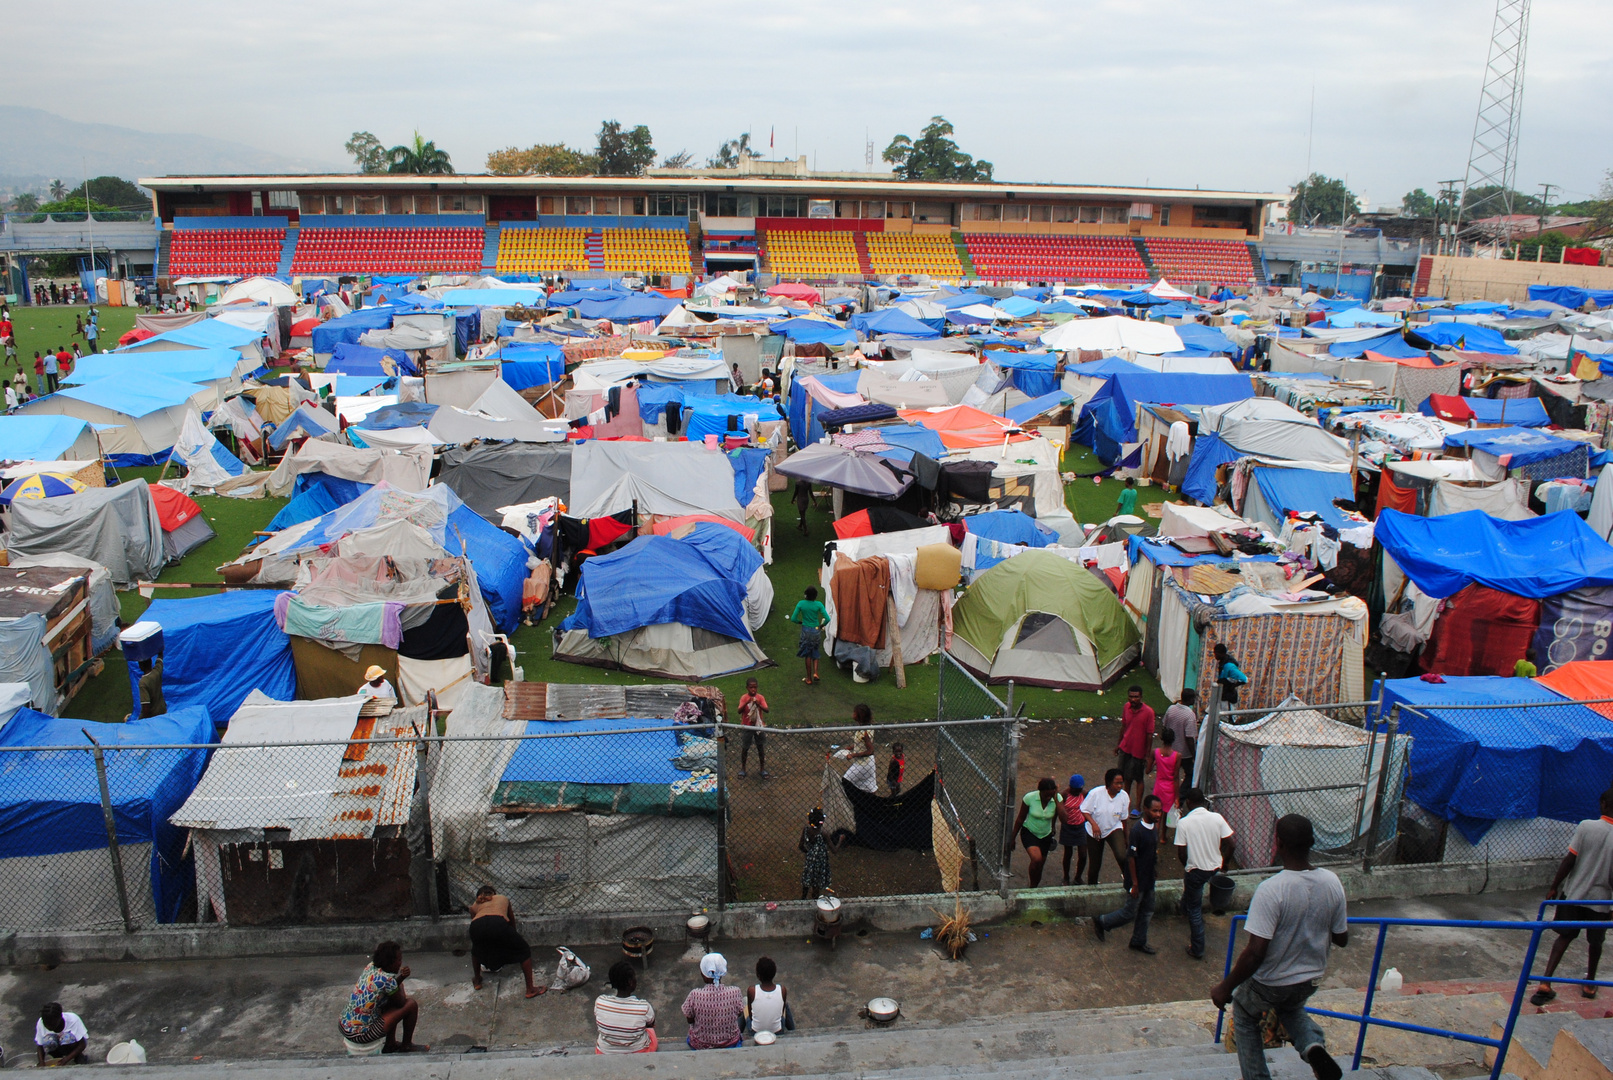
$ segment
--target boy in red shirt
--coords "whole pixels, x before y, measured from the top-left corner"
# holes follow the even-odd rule
[[[747,776],[748,757],[753,743],[757,752],[761,777],[765,779],[771,777],[765,766],[765,715],[770,711],[765,697],[759,693],[757,678],[748,678],[746,684],[746,690],[739,700],[738,709],[741,726],[741,767],[738,775],[743,778]]]

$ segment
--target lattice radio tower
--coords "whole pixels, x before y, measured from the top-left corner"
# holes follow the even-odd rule
[[[1495,19],[1461,200],[1458,205],[1456,227],[1459,234],[1463,219],[1513,214],[1517,157],[1531,0],[1497,0]],[[1484,194],[1469,202],[1469,190],[1486,189]]]

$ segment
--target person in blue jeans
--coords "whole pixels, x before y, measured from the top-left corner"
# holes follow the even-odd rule
[[[1325,1047],[1324,1034],[1305,1012],[1305,1005],[1326,972],[1329,946],[1348,946],[1347,898],[1338,877],[1329,870],[1313,867],[1307,860],[1314,842],[1313,823],[1303,815],[1291,814],[1277,820],[1274,845],[1283,870],[1256,888],[1245,925],[1248,942],[1226,977],[1211,990],[1211,1001],[1222,1010],[1231,1002],[1242,1080],[1271,1080],[1262,1038],[1262,1017],[1274,1011],[1300,1055],[1310,1066],[1317,1080],[1340,1080],[1343,1071]]]
[[[1095,935],[1102,942],[1108,930],[1116,929],[1129,922],[1134,923],[1129,948],[1150,955],[1157,954],[1157,949],[1148,944],[1148,932],[1155,905],[1155,889],[1158,840],[1157,829],[1163,819],[1163,802],[1158,796],[1150,794],[1144,798],[1139,819],[1132,824],[1128,839],[1128,859],[1130,866],[1130,885],[1125,903],[1119,910],[1095,917],[1093,921]]]
[[[1201,789],[1194,787],[1183,792],[1182,803],[1185,811],[1179,819],[1175,839],[1176,851],[1184,867],[1182,907],[1189,920],[1190,938],[1187,954],[1193,959],[1203,960],[1206,947],[1202,908],[1203,889],[1232,857],[1235,849],[1235,835],[1225,818],[1211,810]]]

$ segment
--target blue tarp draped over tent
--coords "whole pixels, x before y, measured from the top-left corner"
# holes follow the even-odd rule
[[[137,418],[188,403],[193,396],[204,392],[197,384],[167,378],[160,375],[126,371],[98,379],[82,386],[64,387],[59,392],[62,396]]]
[[[325,369],[326,373],[366,376],[384,376],[389,374],[382,364],[383,358],[391,361],[394,367],[392,374],[417,374],[417,367],[404,350],[393,348],[376,348],[345,342],[340,342],[333,346],[332,356]]]
[[[1349,473],[1287,468],[1256,468],[1254,478],[1266,503],[1280,523],[1285,511],[1314,512],[1326,523],[1340,529],[1357,527],[1333,503],[1334,499],[1355,500]]]
[[[998,350],[987,350],[986,358],[1007,372],[1010,384],[1023,393],[1035,399],[1057,391],[1060,386],[1060,378],[1055,372],[1057,357],[1050,353],[1020,353]]]
[[[1345,358],[1358,358],[1363,356],[1365,352],[1370,351],[1395,359],[1415,359],[1428,357],[1426,351],[1409,345],[1399,331],[1376,338],[1344,342],[1335,342],[1329,346],[1328,352],[1331,356]]]
[[[259,342],[262,337],[260,333],[213,319],[203,320],[149,337],[124,348],[129,350],[150,351],[153,343],[171,343],[198,349],[226,348],[232,350]]]
[[[1329,325],[1335,328],[1352,328],[1362,326],[1399,327],[1403,321],[1399,316],[1384,312],[1372,312],[1358,306],[1355,306],[1331,315],[1328,320]]]
[[[56,718],[23,707],[0,728],[0,746],[83,746],[86,731],[106,749],[107,781],[115,830],[121,845],[152,844],[148,871],[158,922],[176,923],[194,882],[194,869],[186,851],[187,831],[167,824],[198,784],[209,757],[205,750],[133,750],[118,747],[178,745],[215,742],[213,724],[201,709],[177,709],[162,716],[111,723]],[[0,858],[50,856],[79,851],[105,851],[108,840],[94,760],[88,753],[5,753],[6,793],[0,800]],[[58,882],[59,888],[72,889],[76,883]],[[132,877],[136,866],[125,864]]]
[[[1196,323],[1184,323],[1174,327],[1187,348],[1181,352],[1166,355],[1234,355],[1241,350],[1219,329]]]
[[[1206,507],[1213,504],[1217,488],[1216,471],[1220,465],[1236,461],[1242,455],[1214,432],[1202,432],[1195,437],[1191,454],[1181,491]]]
[[[276,450],[283,450],[288,440],[297,437],[318,437],[335,432],[338,428],[338,419],[321,407],[304,402],[297,407],[281,424],[277,425],[269,437],[269,445]]]
[[[891,334],[914,338],[940,338],[941,333],[927,324],[896,308],[889,308],[852,315],[848,324],[851,329],[868,335]]]
[[[1540,702],[1561,702],[1564,698],[1532,679],[1448,676],[1437,685],[1414,678],[1384,681],[1382,714],[1398,703],[1413,706],[1399,711],[1400,731],[1413,739],[1406,796],[1422,808],[1452,822],[1470,842],[1478,842],[1496,821],[1542,817],[1572,823],[1596,816],[1599,797],[1613,772],[1613,724],[1594,710],[1578,704],[1539,707]],[[1444,706],[1515,703],[1512,709],[1458,709]]]
[[[531,308],[544,306],[545,296],[541,289],[504,287],[500,288],[457,288],[445,290],[439,306],[456,307],[475,307],[482,306],[497,307],[522,306]]]
[[[681,305],[681,300],[662,296],[658,294],[628,294],[614,296],[607,299],[587,299],[578,301],[575,305],[580,317],[594,319],[609,319],[613,321],[659,320]]]
[[[741,507],[749,506],[755,499],[754,489],[759,478],[765,472],[768,459],[772,452],[764,448],[750,447],[739,447],[726,453],[735,472],[735,498]]]
[[[636,388],[636,396],[642,421],[653,424],[659,422],[668,403],[682,404],[685,399],[685,391],[676,383],[655,384],[643,383]]]
[[[1244,400],[1253,396],[1252,384],[1247,374],[1143,373],[1113,375],[1083,407],[1081,419],[1093,418],[1092,444],[1104,463],[1111,463],[1118,458],[1119,444],[1137,441],[1135,418],[1138,404],[1205,405],[1224,404]]]
[[[1058,534],[1019,510],[995,510],[963,517],[962,521],[968,532],[980,537],[1002,543],[1041,548],[1057,542]]]
[[[294,700],[297,691],[290,641],[274,620],[275,590],[244,590],[194,598],[153,601],[141,618],[163,626],[164,656],[163,689],[169,708],[200,707],[219,725],[224,726],[254,688],[277,700]]]
[[[474,567],[481,592],[495,627],[500,633],[513,634],[520,624],[523,585],[527,575],[527,549],[520,539],[494,525],[462,503],[449,514],[444,546],[450,555],[466,555]],[[459,542],[463,536],[463,551]]]
[[[1066,373],[1089,377],[1106,377],[1118,374],[1140,374],[1147,373],[1151,370],[1116,356],[1112,356],[1093,361],[1066,366]]]
[[[1518,427],[1544,427],[1550,425],[1550,419],[1541,398],[1529,398],[1495,399],[1462,397],[1461,401],[1472,411],[1477,422],[1485,424],[1505,424]],[[1437,416],[1430,399],[1426,399],[1418,406],[1422,415]]]
[[[1408,332],[1436,347],[1452,348],[1496,354],[1510,355],[1519,353],[1517,348],[1507,342],[1500,331],[1491,327],[1451,321],[1430,323],[1411,327]]]
[[[547,385],[559,381],[564,377],[565,365],[562,347],[556,343],[547,342],[519,343],[512,342],[501,347],[497,355],[502,362],[501,377],[513,389],[520,391],[531,387]]]
[[[135,354],[93,353],[85,356],[75,364],[73,372],[61,381],[71,384],[81,384],[116,375],[137,374],[154,374],[182,382],[211,383],[232,378],[242,359],[241,354],[233,349],[188,349]]]
[[[816,319],[797,317],[770,323],[769,328],[773,333],[783,335],[793,342],[807,344],[845,345],[855,343],[857,339],[853,332],[837,324]]]
[[[375,329],[390,329],[397,309],[390,306],[361,309],[325,322],[314,328],[311,335],[311,344],[315,353],[332,353],[336,344],[344,342],[356,345],[363,333]]]
[[[427,425],[438,409],[437,405],[421,402],[401,402],[374,410],[361,420],[349,426],[357,429],[388,430]]]
[[[791,380],[788,407],[788,419],[791,436],[798,446],[805,446],[818,441],[825,434],[815,418],[808,425],[806,405],[809,395],[798,376]],[[847,373],[817,375],[817,380],[828,389],[841,393],[856,393],[861,372],[852,371]],[[821,412],[822,406],[814,406],[813,413]]]
[[[322,473],[305,473],[297,476],[293,485],[292,498],[275,516],[264,529],[269,532],[276,532],[321,516],[344,505],[363,494],[371,485]]]
[[[582,567],[577,608],[562,624],[562,630],[582,629],[595,639],[627,632],[649,625],[676,623],[703,628],[735,639],[752,640],[745,618],[746,585],[718,569],[699,547],[667,536],[640,536],[616,552],[587,560]]]
[[[1590,290],[1567,286],[1531,285],[1528,288],[1528,298],[1533,301],[1537,300],[1560,304],[1568,308],[1581,309],[1587,301],[1593,302],[1598,309],[1613,306],[1613,290]]]
[[[1454,305],[1452,309],[1455,313],[1468,314],[1493,314],[1508,311],[1508,305],[1500,302],[1480,301],[1469,301]]]
[[[763,563],[762,556],[750,542],[736,530],[724,525],[708,522],[700,522],[695,524],[689,533],[678,539],[697,549],[713,567],[734,581],[747,583]]]
[[[1447,435],[1444,446],[1450,448],[1465,446],[1506,459],[1504,463],[1507,468],[1515,468],[1571,453],[1585,444],[1547,433],[1520,427],[1471,429]]]
[[[722,435],[731,431],[744,432],[744,416],[755,415],[763,422],[782,420],[783,415],[773,403],[756,398],[730,394],[717,395],[691,395],[686,397],[683,423],[686,435],[691,441],[701,439],[708,434]],[[737,425],[730,427],[730,417],[738,418]]]
[[[946,454],[946,449],[938,433],[933,429],[917,424],[890,424],[874,428],[890,449],[873,451],[885,458],[905,464],[910,463],[915,452],[919,453],[938,461]]]
[[[926,299],[949,311],[978,304],[989,307],[995,304],[997,298],[978,292],[955,292],[948,290],[943,290]]]
[[[0,416],[0,461],[52,461],[64,459],[88,426],[86,421],[75,417],[56,415],[19,415]]]
[[[1434,599],[1447,598],[1473,582],[1518,596],[1541,599],[1589,586],[1613,586],[1613,547],[1596,534],[1574,511],[1563,511],[1520,521],[1502,521],[1477,510],[1426,518],[1386,509],[1378,516],[1374,536],[1416,586]]]

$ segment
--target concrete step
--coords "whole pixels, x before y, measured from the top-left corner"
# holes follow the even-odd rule
[[[1546,1069],[1551,1057],[1553,1045],[1561,1031],[1590,1022],[1573,1012],[1554,1012],[1518,1016],[1505,1062],[1506,1068],[1524,1080],[1538,1080]],[[1492,1024],[1489,1035],[1498,1040],[1504,1032],[1504,1024]],[[1487,1048],[1484,1061],[1493,1066],[1496,1051]]]
[[[1554,1041],[1549,1062],[1542,1075],[1547,1080],[1613,1080],[1613,1020],[1588,1020],[1582,1023],[1564,1026]]]

